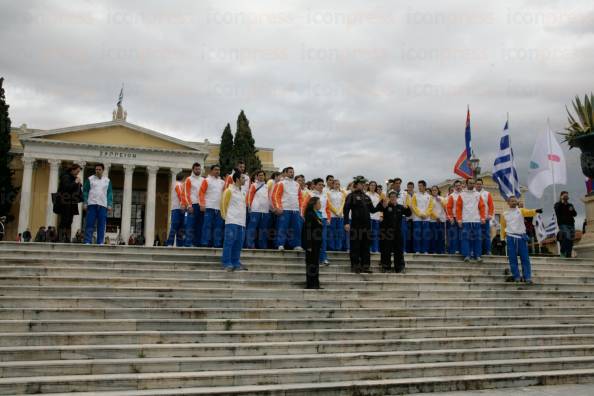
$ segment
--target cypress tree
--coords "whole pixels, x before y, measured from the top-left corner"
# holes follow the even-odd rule
[[[10,169],[10,164],[14,156],[10,153],[11,147],[11,122],[8,111],[9,107],[5,99],[5,92],[3,88],[4,77],[0,77],[0,216],[7,216],[7,221],[13,220],[13,216],[9,216],[11,207],[16,197],[18,190],[13,184],[13,179],[14,171]]]
[[[230,173],[234,166],[233,159],[233,136],[229,122],[224,129],[221,138],[219,157],[219,164],[221,168],[221,175],[225,175]]]
[[[234,141],[233,152],[234,156],[233,157],[235,161],[242,160],[246,163],[246,171],[250,174],[256,170],[261,169],[262,165],[260,160],[257,155],[257,151],[255,145],[255,141],[252,135],[251,129],[249,125],[249,121],[246,116],[242,109],[237,120],[237,128]]]

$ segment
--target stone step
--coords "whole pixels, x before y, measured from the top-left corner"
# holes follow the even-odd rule
[[[247,357],[286,355],[385,352],[420,351],[440,351],[447,353],[459,349],[504,348],[517,348],[517,350],[544,350],[548,347],[553,349],[568,346],[575,349],[586,348],[581,352],[574,351],[569,354],[587,356],[592,354],[594,334],[574,335],[569,334],[564,336],[552,335],[524,336],[419,338],[399,339],[367,339],[355,340],[345,339],[341,340],[276,342],[240,342],[206,343],[145,344],[97,345],[20,346],[12,346],[0,347],[0,362],[16,362],[60,360],[85,360],[92,363],[96,359],[118,359],[184,357],[223,357],[232,358],[240,356]],[[469,360],[479,360],[476,356]],[[539,357],[549,356],[544,354]]]
[[[54,260],[68,262],[76,261],[80,262],[89,261],[103,263],[134,262],[144,262],[153,265],[171,265],[171,263],[177,263],[181,265],[192,265],[207,264],[220,265],[220,255],[201,254],[191,255],[175,253],[158,255],[142,254],[101,254],[69,252],[47,252],[43,251],[35,252],[20,251],[6,252],[0,251],[0,261],[27,260],[33,261]],[[437,266],[496,267],[498,266],[505,267],[509,265],[506,257],[493,257],[485,256],[482,263],[473,262],[465,263],[462,256],[438,255],[407,255],[405,258],[408,266],[419,264]],[[291,267],[298,265],[303,266],[304,262],[304,256],[286,256],[280,254],[267,256],[250,255],[242,256],[242,262],[249,264],[276,268]],[[532,256],[531,261],[533,268],[562,271],[567,270],[581,270],[590,271],[594,270],[594,264],[590,261],[584,260],[580,261],[572,259],[542,260]],[[329,257],[331,267],[350,268],[350,261],[348,255]],[[379,256],[372,255],[372,265],[379,267]]]
[[[5,347],[28,346],[93,345],[111,345],[197,343],[232,343],[240,341],[245,343],[282,342],[312,342],[321,343],[326,341],[363,340],[368,343],[372,340],[433,338],[490,337],[535,337],[536,343],[540,340],[559,338],[567,339],[573,335],[587,337],[594,333],[594,324],[513,324],[482,326],[469,325],[465,326],[409,327],[390,328],[386,327],[367,328],[317,329],[263,330],[181,331],[149,331],[145,330],[117,331],[92,331],[28,332],[0,333],[0,346]]]
[[[208,298],[215,299],[238,298],[290,298],[298,300],[305,300],[313,298],[319,298],[339,300],[359,300],[373,298],[384,298],[388,296],[392,298],[459,298],[464,299],[516,297],[521,298],[535,298],[539,297],[558,298],[570,298],[591,301],[594,297],[593,292],[585,291],[561,290],[544,290],[522,284],[502,290],[453,290],[436,288],[425,290],[365,290],[366,283],[361,283],[357,289],[331,289],[327,284],[323,290],[306,290],[302,288],[286,289],[256,288],[244,288],[239,286],[234,288],[190,287],[155,287],[144,286],[140,287],[132,286],[82,286],[70,285],[56,286],[0,285],[0,296],[61,297],[67,296],[76,297],[131,297],[188,298]]]
[[[11,332],[49,332],[82,331],[186,331],[259,330],[318,329],[370,328],[383,327],[424,327],[451,326],[462,323],[475,326],[514,325],[521,325],[534,324],[540,325],[555,324],[594,324],[594,315],[549,315],[505,316],[497,315],[495,316],[407,317],[373,318],[318,318],[314,320],[308,319],[158,319],[115,319],[41,320],[0,320],[0,333]]]
[[[220,261],[189,262],[169,261],[150,262],[137,260],[102,260],[90,259],[86,260],[72,259],[41,258],[31,259],[24,258],[10,259],[0,257],[0,265],[4,267],[22,267],[20,266],[51,268],[61,268],[65,267],[71,269],[90,268],[137,270],[178,271],[209,270],[219,269]],[[503,274],[509,267],[507,263],[483,263],[479,265],[469,265],[463,262],[453,263],[424,262],[418,261],[407,262],[407,274],[431,274],[437,272],[441,274],[453,274],[499,276]],[[533,270],[534,274],[545,276],[568,276],[573,277],[594,275],[594,270],[575,269],[571,267],[560,270],[555,264],[537,265]],[[303,273],[304,263],[287,264],[271,263],[250,263],[250,271],[281,273]],[[329,266],[321,266],[319,271],[323,274],[332,273],[343,273],[350,275],[350,265],[333,263]],[[380,271],[380,263],[373,263],[372,267],[376,272]],[[378,272],[378,276],[386,276]]]
[[[413,364],[447,362],[465,362],[485,360],[506,360],[571,357],[588,357],[594,353],[594,345],[530,346],[489,348],[485,347],[439,350],[374,351],[321,353],[301,351],[293,354],[230,356],[201,356],[179,357],[168,355],[160,357],[144,356],[144,349],[136,356],[129,358],[119,357],[116,349],[104,358],[89,358],[62,360],[14,361],[0,361],[0,378],[15,377],[114,374],[195,372],[231,370],[269,370],[304,368],[310,368]]]
[[[0,309],[0,317],[4,320],[55,320],[94,319],[202,319],[206,320],[235,319],[276,319],[280,320],[289,319],[310,320],[351,318],[356,319],[415,318],[433,317],[450,318],[461,317],[504,316],[513,316],[524,317],[542,315],[543,317],[552,315],[579,316],[594,316],[594,307],[455,307],[373,308],[219,308],[6,308]]]
[[[24,293],[19,296],[0,296],[0,308],[58,309],[69,308],[187,308],[266,308],[270,309],[287,308],[325,308],[330,309],[381,308],[478,307],[505,307],[509,308],[520,307],[564,307],[568,308],[579,307],[594,307],[594,301],[590,299],[535,297],[528,298],[520,297],[481,298],[483,297],[429,299],[419,298],[368,298],[353,300],[336,300],[322,297],[299,300],[283,298],[222,298],[218,299],[206,298],[184,298],[136,297],[132,296],[120,297],[91,297],[75,296],[33,297]]]
[[[495,360],[384,365],[277,369],[179,372],[118,374],[77,375],[0,378],[0,394],[27,393],[42,393],[80,391],[95,391],[176,388],[180,387],[245,386],[298,383],[321,383],[335,381],[357,381],[381,379],[386,380],[427,377],[441,377],[533,372],[570,370],[594,370],[594,357],[571,357]]]
[[[169,280],[174,279],[215,279],[219,280],[236,279],[238,274],[225,272],[217,267],[195,270],[170,270],[111,268],[91,267],[74,269],[67,267],[49,267],[27,266],[0,266],[0,278],[25,276],[64,277],[70,277],[75,276],[83,278],[110,277],[143,279],[150,278],[165,279]],[[366,274],[367,279],[382,282],[400,282],[404,279],[410,282],[416,282],[436,280],[446,282],[499,282],[506,277],[503,269],[494,274],[443,273],[439,270],[433,271],[409,271],[405,274],[382,273]],[[302,281],[305,277],[305,271],[302,267],[303,271],[281,272],[273,272],[254,270],[246,271],[241,273],[241,279],[263,281],[272,280],[296,282]],[[594,284],[594,270],[590,276],[571,276],[567,274],[555,275],[551,273],[534,272],[532,280],[537,283],[559,283]],[[360,274],[321,271],[320,282],[334,281],[349,282],[362,280]]]
[[[516,388],[541,385],[585,383],[594,382],[594,370],[590,369],[535,371],[515,373],[511,372],[491,374],[426,377],[397,379],[390,379],[347,381],[331,381],[320,383],[294,383],[278,385],[272,385],[209,387],[166,388],[154,389],[55,393],[51,393],[52,396],[203,396],[229,395],[258,396],[266,395],[271,396],[293,396],[316,395],[323,396],[382,395],[391,395],[414,394],[421,392],[444,392],[449,391],[504,388]],[[42,391],[39,387],[32,391]]]
[[[266,280],[250,280],[242,277],[243,272],[227,273],[228,279],[143,278],[93,277],[81,278],[77,276],[3,276],[0,280],[0,290],[5,286],[29,286],[33,285],[44,286],[104,286],[169,287],[174,288],[190,286],[194,287],[233,288],[240,286],[245,288],[294,289],[300,289],[304,288],[305,281]],[[482,282],[446,281],[415,281],[406,275],[393,277],[389,280],[378,280],[372,276],[362,274],[360,280],[344,281],[326,280],[321,286],[333,289],[357,289],[363,286],[367,290],[401,291],[448,290],[456,290],[460,291],[473,290],[510,290],[517,289],[519,285],[505,282],[502,276],[501,281]],[[555,283],[536,283],[528,287],[534,290],[549,291],[581,291],[594,292],[594,284],[585,284],[565,282]]]

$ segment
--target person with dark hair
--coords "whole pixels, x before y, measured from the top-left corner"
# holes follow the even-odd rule
[[[75,215],[79,215],[78,204],[83,201],[82,187],[82,183],[79,176],[81,168],[79,164],[72,164],[66,172],[61,175],[53,211],[59,215],[59,224],[56,239],[65,243],[70,242],[70,238],[72,222]]]
[[[311,196],[304,209],[304,225],[302,229],[302,234],[301,238],[305,251],[306,273],[306,289],[321,289],[319,282],[320,251],[322,246],[323,235],[322,204],[318,196]]]
[[[446,204],[445,200],[442,196],[438,186],[435,185],[431,187],[431,193],[433,201],[433,207],[430,220],[431,242],[429,252],[435,254],[445,254],[445,235],[446,213],[445,208]]]
[[[47,232],[45,227],[44,226],[40,226],[35,236],[34,242],[46,242],[47,240]]]
[[[22,242],[30,242],[32,237],[31,231],[30,231],[28,227],[22,234],[21,239]]]
[[[381,272],[392,272],[392,255],[394,258],[394,272],[399,273],[404,272],[405,268],[405,262],[403,252],[403,239],[401,234],[402,222],[403,217],[411,214],[411,210],[398,203],[398,193],[395,191],[390,191],[388,198],[377,204],[376,209],[383,214],[383,219],[380,225],[380,241],[381,263]]]
[[[458,223],[456,216],[457,216],[456,209],[456,204],[459,196],[462,191],[462,184],[460,180],[456,180],[450,188],[446,202],[446,213],[448,220],[446,227],[448,251],[449,254],[456,254],[460,252],[460,248],[461,228]]]
[[[215,164],[210,167],[210,174],[204,180],[199,191],[200,210],[204,213],[203,222],[201,245],[205,247],[213,247],[218,248],[222,247],[223,241],[223,234],[224,222],[220,213],[221,200],[223,192],[224,182],[220,177],[220,166]]]
[[[276,185],[278,183],[282,180],[283,176],[281,172],[276,171],[271,174],[270,178],[267,183],[269,205],[270,211],[270,220],[268,232],[268,248],[277,249],[276,243],[277,237],[278,221],[279,215],[275,211],[272,200],[272,195]]]
[[[331,215],[329,228],[328,245],[329,250],[334,251],[343,251],[343,244],[345,237],[343,214],[343,209],[347,193],[341,188],[340,180],[334,179],[333,184],[328,192],[328,204]]]
[[[474,190],[474,179],[466,179],[466,189],[459,194],[456,206],[456,218],[458,223],[462,230],[460,244],[461,248],[461,252],[464,257],[464,261],[468,262],[473,258],[478,262],[482,262],[482,249],[481,224],[485,224],[486,211],[484,203],[480,194]]]
[[[575,218],[577,214],[573,204],[569,203],[569,195],[567,191],[562,191],[558,202],[553,205],[559,228],[558,238],[560,243],[560,257],[572,258],[573,243],[575,236]]]
[[[324,190],[324,181],[320,178],[315,178],[312,182],[313,186],[313,190],[306,195],[305,194],[302,213],[305,218],[305,209],[309,201],[313,198],[318,198],[320,203],[320,212],[322,224],[321,247],[320,246],[319,258],[321,264],[330,265],[327,257],[328,235],[328,222],[330,218],[330,210],[328,204],[328,195]]]
[[[232,176],[233,183],[224,192],[221,202],[221,214],[225,221],[223,250],[221,259],[223,268],[228,272],[248,270],[240,262],[241,251],[243,246],[246,221],[246,195],[242,190],[244,175],[239,169],[234,169]]]
[[[511,196],[508,200],[509,210],[505,211],[501,217],[501,239],[506,240],[507,244],[509,262],[511,274],[505,281],[518,283],[523,280],[526,284],[532,284],[531,269],[527,243],[528,239],[526,232],[524,221],[524,217],[534,217],[538,213],[542,213],[542,209],[531,210],[518,207],[518,200],[515,196]],[[518,265],[518,255],[520,256],[522,265],[522,276],[520,276]]]
[[[251,181],[247,172],[245,162],[242,160],[237,160],[234,170],[239,170],[243,176],[244,174],[242,189],[243,193],[247,195],[247,194]],[[233,172],[225,178],[224,189],[225,191],[228,187],[228,186],[234,183],[232,178]]]
[[[406,189],[404,199],[404,206],[411,208],[411,215],[406,218],[407,225],[406,228],[407,231],[405,237],[406,237],[406,241],[403,248],[405,252],[410,253],[414,253],[414,236],[413,229],[412,206],[412,198],[415,193],[414,186],[414,182],[408,181]]]
[[[427,186],[425,180],[420,180],[418,183],[418,192],[414,193],[411,199],[411,204],[413,224],[413,251],[418,254],[421,253],[428,254],[431,241],[431,237],[430,220],[433,209],[434,201],[431,196],[427,191]]]
[[[176,181],[172,189],[171,195],[172,199],[171,208],[171,222],[169,235],[165,246],[173,246],[174,244],[179,247],[184,246],[184,236],[183,232],[185,209],[183,195],[183,175],[181,172],[176,174]]]
[[[303,196],[299,183],[294,180],[294,170],[291,166],[286,169],[286,177],[275,185],[272,195],[272,202],[275,212],[279,215],[278,224],[278,232],[276,244],[279,250],[284,250],[286,244],[296,250],[302,250],[301,243],[301,215],[300,210]]]
[[[199,192],[204,179],[201,175],[201,164],[197,162],[192,165],[192,171],[191,175],[187,177],[184,183],[184,200],[183,204],[186,208],[187,212],[185,219],[185,238],[184,242],[186,247],[200,246],[201,240],[203,217],[203,213],[201,210],[199,200]]]
[[[484,180],[480,178],[475,181],[475,189],[481,196],[485,205],[486,215],[485,224],[482,224],[481,228],[482,234],[482,242],[483,254],[490,255],[491,253],[491,221],[494,216],[494,204],[491,193],[483,188]]]
[[[266,176],[264,171],[260,170],[255,172],[255,181],[250,186],[247,197],[249,215],[246,232],[246,247],[252,249],[256,248],[261,249],[267,248],[268,242],[268,233],[271,218],[268,185],[265,181]]]
[[[366,179],[362,176],[356,176],[353,181],[353,190],[345,199],[344,213],[345,231],[349,232],[350,246],[350,250],[351,272],[358,273],[372,273],[370,266],[370,246],[371,226],[370,213],[374,213],[378,210],[373,204],[370,198],[363,190]]]
[[[381,213],[378,212],[370,214],[371,228],[371,244],[370,248],[372,253],[376,253],[380,251],[379,242],[379,235],[380,227]],[[378,186],[377,182],[373,180],[369,182],[368,187],[367,194],[371,200],[374,207],[380,203],[381,199],[380,195],[378,191]]]
[[[93,240],[93,233],[96,226],[97,232],[96,243],[101,246],[104,242],[108,213],[111,213],[113,205],[113,200],[112,185],[110,179],[103,175],[104,169],[104,164],[97,164],[95,167],[95,174],[87,178],[84,183],[83,190],[83,207],[86,211],[85,231],[84,244],[91,244]]]

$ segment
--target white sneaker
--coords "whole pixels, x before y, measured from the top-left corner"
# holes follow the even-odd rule
[[[303,251],[303,248],[300,246],[298,246],[293,249],[296,251]]]
[[[328,260],[324,260],[323,263],[323,265],[328,266],[330,264]]]
[[[278,247],[279,252],[280,251],[284,251],[285,250],[284,245],[283,247],[282,245]]]

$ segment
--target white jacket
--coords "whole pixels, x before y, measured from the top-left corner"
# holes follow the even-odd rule
[[[247,197],[247,202],[251,212],[260,213],[268,213],[270,208],[269,194],[268,189],[268,183],[264,182],[256,182],[251,184]]]
[[[332,189],[328,191],[328,203],[331,210],[331,218],[339,218],[343,217],[343,211],[345,200],[347,193],[343,190],[336,190]]]
[[[181,209],[181,205],[183,201],[183,182],[179,181],[176,181],[175,185],[173,186],[172,197],[172,203],[171,208],[172,210]]]
[[[219,177],[214,177],[209,175],[202,183],[199,193],[200,202],[200,206],[210,209],[220,210],[220,203],[223,191],[224,181]]]
[[[301,207],[302,197],[299,184],[295,181],[290,179],[284,179],[275,185],[272,197],[273,204],[275,208],[292,211],[300,211]]]
[[[184,197],[186,205],[199,204],[199,193],[202,183],[205,179],[201,176],[197,176],[192,173],[191,175],[187,177],[184,183]]]
[[[426,191],[423,193],[419,192],[415,192],[411,198],[411,202],[412,218],[413,221],[428,221],[433,209],[434,204],[431,195]],[[422,214],[428,215],[424,219],[419,216]]]
[[[445,206],[446,202],[445,198],[439,196],[436,197],[432,197],[434,203],[431,217],[430,221],[435,222],[438,220],[444,223],[447,219]]]
[[[233,184],[228,187],[223,194],[223,197],[221,201],[221,215],[225,220],[225,224],[233,224],[245,227],[246,223],[246,196],[244,192]]]
[[[374,207],[377,206],[380,201],[380,196],[378,193],[374,192],[368,192],[366,193],[371,200]],[[377,220],[377,221],[381,220],[381,212],[370,213],[370,219],[373,220]]]
[[[474,190],[472,191],[464,190],[459,195],[456,207],[456,219],[465,223],[476,223],[481,222],[481,219],[485,219],[485,207],[480,194]]]

